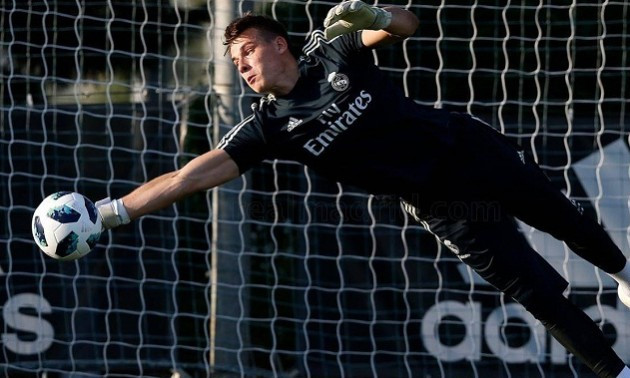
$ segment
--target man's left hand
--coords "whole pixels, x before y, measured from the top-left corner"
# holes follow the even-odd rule
[[[361,1],[357,0],[345,1],[338,5],[330,9],[324,22],[325,32],[326,39],[330,40],[340,35],[345,34],[359,30],[379,30],[385,28],[391,24],[392,15],[389,11],[368,5]]]

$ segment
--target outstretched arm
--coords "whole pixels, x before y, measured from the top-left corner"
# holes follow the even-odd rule
[[[95,203],[102,217],[105,228],[112,228],[144,215],[168,206],[181,199],[196,192],[212,188],[239,176],[239,169],[233,159],[223,150],[217,149],[208,152],[195,158],[180,169],[162,175],[142,185],[121,199],[113,200],[106,199]]]
[[[326,39],[330,40],[340,35],[362,30],[362,41],[366,47],[372,48],[404,39],[412,35],[417,29],[419,22],[418,18],[410,11],[396,7],[379,8],[367,4],[359,0],[345,1],[330,9],[324,22]]]

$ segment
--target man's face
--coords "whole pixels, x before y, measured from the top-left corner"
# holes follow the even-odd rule
[[[280,62],[280,55],[283,51],[282,47],[278,42],[278,37],[270,41],[265,40],[259,30],[252,28],[248,28],[230,45],[230,54],[234,63],[237,68],[240,75],[253,90],[257,93],[272,93],[284,73],[284,69]]]

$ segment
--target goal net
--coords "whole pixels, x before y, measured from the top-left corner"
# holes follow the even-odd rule
[[[298,376],[579,377],[589,371],[566,351],[521,307],[486,284],[408,216],[394,197],[376,196],[319,177],[307,167],[292,161],[265,161],[240,178],[213,191],[201,193],[103,235],[96,249],[80,260],[61,263],[42,255],[31,238],[32,211],[46,195],[61,190],[77,191],[94,200],[120,197],[148,179],[178,168],[212,147],[233,124],[248,115],[257,97],[238,80],[221,43],[222,28],[234,17],[250,10],[276,18],[288,27],[292,44],[301,46],[308,34],[320,26],[333,1],[110,0],[104,1],[12,1],[0,3],[0,291],[1,373],[11,377],[54,376],[178,377],[217,376]],[[629,5],[625,2],[475,0],[471,1],[374,2],[370,4],[402,6],[419,16],[419,32],[402,43],[374,51],[375,62],[412,98],[422,104],[468,112],[485,120],[529,150],[554,183],[600,221],[626,255],[630,256],[630,151],[628,147]],[[630,357],[630,313],[617,299],[613,282],[604,274],[578,259],[564,244],[523,224],[518,225],[529,241],[571,283],[566,295],[598,322],[621,357]]]

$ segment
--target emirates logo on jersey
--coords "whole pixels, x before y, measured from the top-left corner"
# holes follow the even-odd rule
[[[359,95],[354,100],[349,102],[347,110],[342,113],[338,106],[334,103],[316,119],[328,127],[317,136],[308,140],[303,146],[308,152],[315,156],[322,154],[335,140],[338,136],[350,128],[365,112],[372,100],[372,96],[369,92],[362,90]]]
[[[342,73],[332,72],[328,77],[328,81],[331,85],[334,90],[341,92],[346,90],[349,86],[349,80],[348,76]]]

